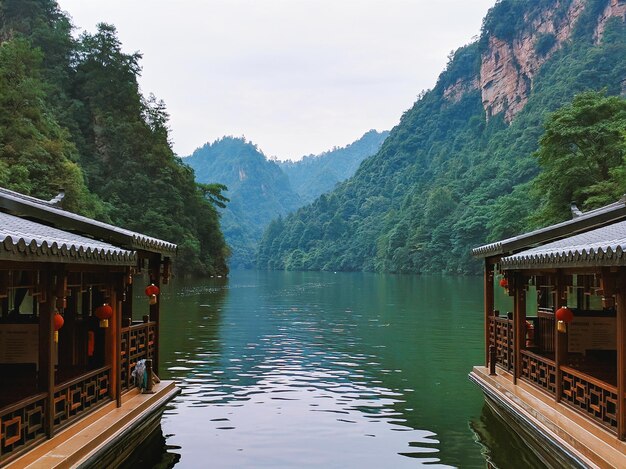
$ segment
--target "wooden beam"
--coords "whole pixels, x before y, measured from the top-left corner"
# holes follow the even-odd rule
[[[104,300],[110,305],[113,310],[113,316],[109,321],[109,325],[104,331],[104,364],[107,366],[111,366],[111,381],[109,387],[109,393],[110,397],[115,399],[116,380],[115,365],[118,359],[115,356],[116,345],[115,340],[117,331],[116,327],[117,323],[116,317],[117,318],[115,288],[113,288],[114,280],[113,274],[109,274],[107,277],[106,286],[106,291],[104,294]]]
[[[560,403],[562,391],[562,373],[560,368],[563,361],[567,346],[567,334],[558,331],[558,322],[555,316],[554,325],[554,338],[555,362],[556,374],[555,401]],[[555,286],[554,311],[558,310],[563,304],[562,296],[565,290],[563,272],[559,271],[555,277]]]
[[[47,400],[45,422],[45,431],[48,438],[52,437],[54,433],[54,394],[55,378],[54,359],[55,355],[54,332],[54,314],[56,299],[55,294],[56,289],[54,283],[55,278],[54,271],[50,268],[42,271],[40,279],[42,284],[41,288],[46,290],[47,296],[46,302],[41,304],[39,310],[39,327],[40,331],[39,338],[39,387],[41,391],[48,393]]]
[[[111,283],[110,297],[109,298],[110,304],[113,309],[113,316],[110,322],[110,333],[109,337],[111,344],[111,397],[115,398],[117,403],[117,407],[121,407],[122,403],[121,398],[121,368],[120,364],[121,358],[121,349],[120,345],[121,333],[121,318],[122,314],[121,303],[118,299],[118,289],[120,288],[121,280],[120,276],[111,274],[109,278]]]
[[[525,325],[526,317],[526,304],[525,277],[521,272],[515,272],[513,278],[514,298],[514,384],[517,384],[517,380],[520,376],[521,368],[521,350],[525,344],[525,333],[526,329]]]
[[[491,341],[490,334],[490,319],[494,313],[494,288],[493,284],[494,280],[494,264],[491,258],[485,259],[484,278],[484,326],[485,348],[485,366],[489,366],[489,349]]]
[[[158,376],[159,372],[159,362],[158,358],[159,352],[159,340],[160,318],[160,311],[161,295],[159,295],[157,303],[153,305],[150,305],[150,320],[156,322],[156,328],[154,340],[155,346],[155,356],[151,357],[153,361],[153,370]],[[160,288],[161,270],[161,254],[153,254],[149,259],[149,271],[150,281]]]
[[[626,268],[622,267],[619,271],[617,277],[617,284],[615,290],[617,318],[617,391],[618,398],[617,401],[617,413],[618,417],[617,424],[618,439],[622,440],[626,439],[626,408],[624,396],[626,392]]]

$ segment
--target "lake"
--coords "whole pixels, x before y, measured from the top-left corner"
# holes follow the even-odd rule
[[[466,378],[472,366],[484,362],[482,283],[481,277],[407,276],[360,273],[236,271],[228,279],[178,280],[163,289],[160,377],[177,380],[182,392],[165,412],[159,434],[138,464],[155,467],[274,468],[401,468],[425,465],[439,467],[542,467],[539,461],[484,404],[482,393]]]

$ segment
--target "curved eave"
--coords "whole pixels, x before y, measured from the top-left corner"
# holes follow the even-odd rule
[[[626,199],[614,203],[585,213],[573,219],[517,236],[474,248],[471,252],[474,257],[480,258],[515,253],[533,246],[542,245],[549,242],[599,228],[626,218]]]
[[[503,270],[525,269],[558,268],[574,268],[597,267],[621,266],[626,265],[626,257],[623,246],[618,246],[610,247],[603,247],[557,252],[538,253],[529,255],[520,254],[508,257],[502,259],[500,265]]]
[[[172,256],[176,255],[177,249],[177,245],[172,243],[154,238],[147,237],[133,232],[131,246],[135,249],[150,251]]]
[[[8,235],[0,244],[0,259],[5,260],[28,262],[40,262],[73,263],[103,265],[130,266],[135,265],[137,261],[137,254],[131,251],[78,246],[70,244],[53,242],[49,244],[46,240],[39,243],[34,239],[29,242],[22,238],[14,239]]]
[[[175,256],[177,249],[176,244],[92,219],[59,208],[45,201],[2,188],[0,188],[0,208],[5,210],[14,215],[22,217],[30,217],[40,221],[44,221],[62,230],[75,232],[112,243],[129,249],[156,252],[166,255]]]

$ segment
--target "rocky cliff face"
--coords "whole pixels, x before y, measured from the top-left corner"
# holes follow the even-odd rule
[[[472,90],[478,89],[479,85],[478,76],[473,79],[469,80],[459,79],[453,84],[449,86],[444,90],[443,94],[443,98],[453,103],[458,102],[465,94]]]
[[[504,111],[505,121],[510,122],[526,103],[533,84],[533,79],[540,68],[570,35],[578,17],[584,8],[585,0],[574,0],[565,15],[556,19],[556,9],[545,9],[525,28],[525,32],[517,37],[511,42],[504,41],[496,37],[489,37],[489,46],[486,52],[482,54],[479,81],[484,109],[488,118]],[[548,50],[538,51],[537,45],[540,38],[550,37]]]
[[[601,41],[601,40],[608,20],[613,17],[618,17],[622,19],[622,21],[626,21],[626,0],[610,0],[610,2],[605,9],[601,15],[599,19],[598,24],[595,30],[594,37],[597,43]]]
[[[586,0],[572,0],[565,14],[558,13],[562,0],[555,2],[553,8],[543,10],[527,21],[526,28],[511,41],[507,41],[492,35],[488,39],[488,45],[482,54],[479,76],[474,79],[460,79],[446,88],[443,92],[444,98],[452,102],[458,102],[464,94],[471,90],[480,89],[487,119],[504,112],[505,122],[509,122],[524,108],[533,85],[534,78],[544,63],[569,39],[579,17],[588,3]],[[626,0],[607,0],[607,5],[599,17],[594,35],[596,42],[601,41],[607,23],[610,18],[617,17],[626,22]]]

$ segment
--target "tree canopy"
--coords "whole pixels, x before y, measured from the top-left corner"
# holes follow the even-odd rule
[[[572,102],[550,115],[546,122],[545,131],[539,142],[539,149],[535,154],[541,167],[541,172],[533,182],[533,189],[541,201],[541,206],[533,217],[537,224],[548,224],[563,220],[569,215],[569,203],[576,202],[582,209],[592,209],[615,201],[622,195],[626,185],[621,177],[625,165],[626,149],[626,100],[618,96],[608,96],[603,92],[590,91],[577,95]]]
[[[180,244],[177,271],[202,274],[224,274],[228,272],[226,261],[229,252],[220,229],[218,213],[214,204],[226,202],[215,196],[195,184],[193,171],[174,155],[168,138],[167,115],[164,103],[152,96],[142,97],[137,82],[141,57],[139,53],[128,54],[123,51],[114,26],[100,23],[94,34],[84,33],[75,41],[71,36],[71,25],[54,0],[6,0],[0,3],[0,184],[28,195],[49,199],[61,189],[65,190],[64,208]]]

